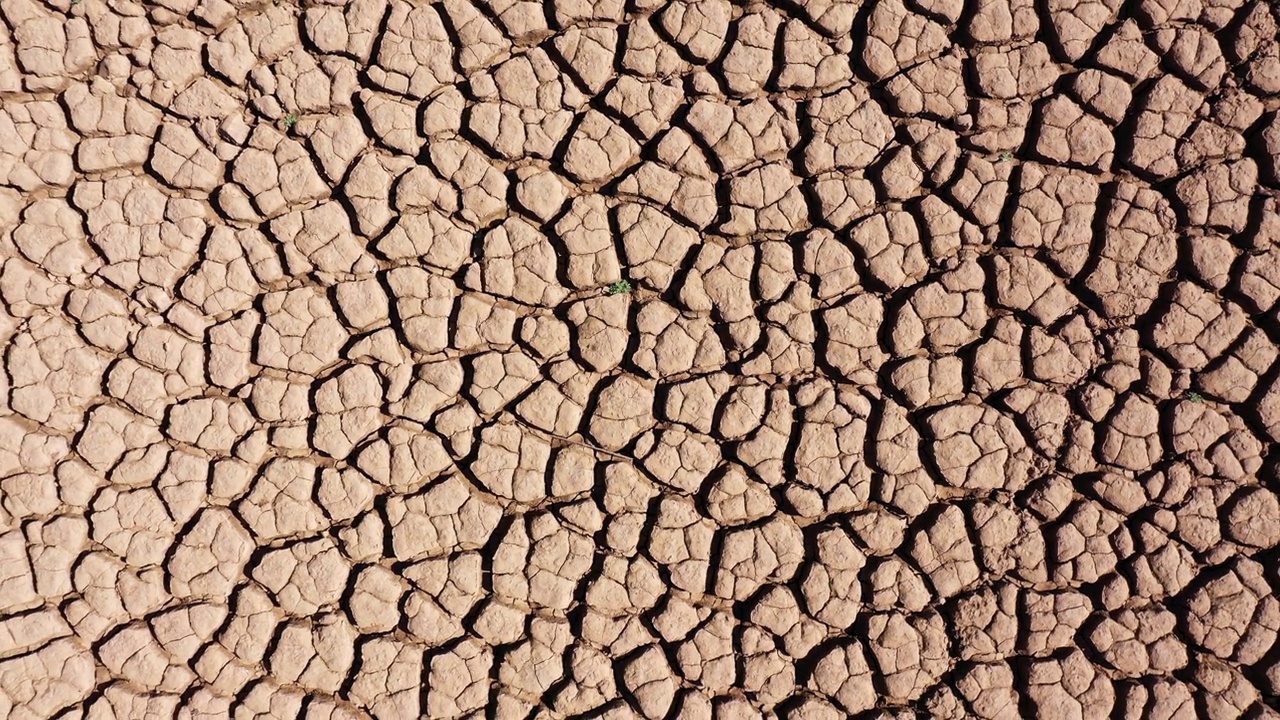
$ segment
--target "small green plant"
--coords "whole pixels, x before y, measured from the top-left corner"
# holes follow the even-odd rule
[[[70,4],[72,7],[80,5],[83,1],[84,0],[71,0]]]
[[[296,124],[298,120],[298,116],[294,113],[290,113],[285,116],[283,120],[284,129],[288,130],[292,129]]]
[[[1002,151],[998,156],[998,161],[1003,163],[1006,162],[1011,162],[1013,159],[1013,154],[1008,151]]]
[[[1195,391],[1191,391],[1186,394],[1187,399],[1194,403],[1202,403],[1204,399],[1202,395]]]
[[[605,289],[605,294],[611,296],[630,293],[634,289],[628,280],[621,280],[607,285]]]

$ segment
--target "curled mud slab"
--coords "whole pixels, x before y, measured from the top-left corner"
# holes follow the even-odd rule
[[[1267,0],[809,0],[781,3],[692,0],[306,0],[298,4],[227,0],[3,0],[0,16],[0,718],[779,718],[1280,718],[1280,10]]]

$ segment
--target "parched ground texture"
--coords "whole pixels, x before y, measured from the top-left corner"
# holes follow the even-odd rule
[[[0,30],[0,398],[0,718],[804,718],[1280,718],[1280,361],[1280,10],[1266,0],[909,0],[759,2],[615,0],[309,0],[299,5],[230,0],[2,0]]]

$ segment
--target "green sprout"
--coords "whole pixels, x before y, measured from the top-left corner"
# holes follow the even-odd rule
[[[1187,399],[1194,403],[1202,403],[1204,399],[1199,393],[1194,391],[1191,391],[1186,394]]]
[[[296,124],[298,120],[298,115],[291,113],[286,115],[283,119],[283,124],[285,129],[288,130],[292,129]]]
[[[1008,151],[1004,151],[999,154],[997,158],[999,162],[1009,162],[1013,160],[1013,154]]]
[[[611,296],[630,293],[634,289],[628,280],[621,280],[607,285],[605,289],[605,294]]]

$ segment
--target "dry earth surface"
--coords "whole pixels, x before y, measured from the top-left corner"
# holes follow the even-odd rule
[[[1266,0],[798,0],[773,4],[719,0],[363,0],[268,4],[243,0],[3,0],[0,28],[0,398],[0,718],[801,718],[1280,718],[1280,361],[1280,10]]]

